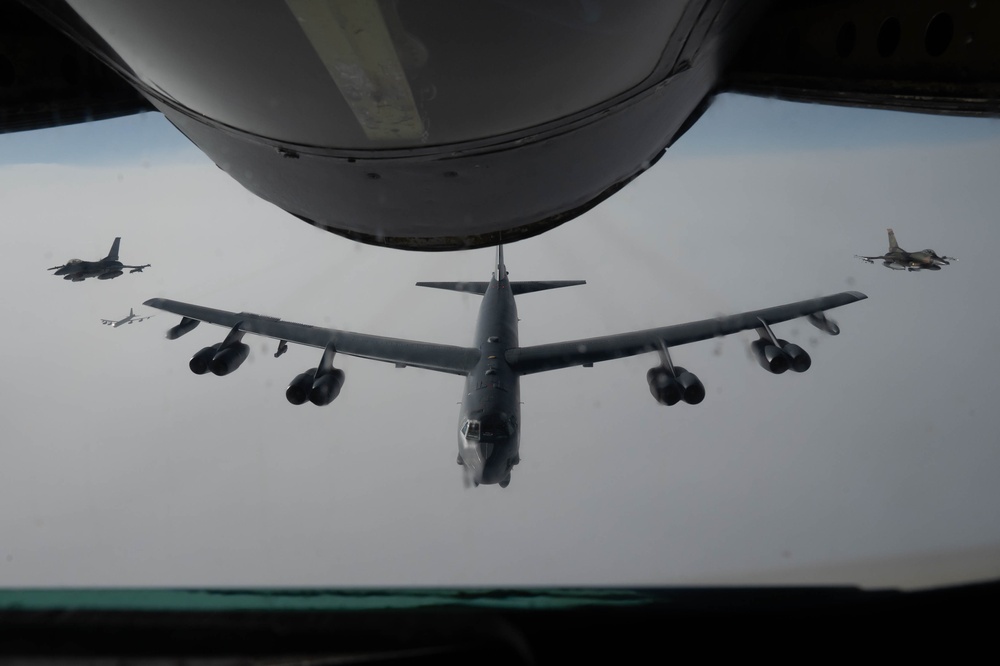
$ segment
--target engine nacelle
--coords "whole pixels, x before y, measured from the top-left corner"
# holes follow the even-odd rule
[[[685,403],[693,405],[698,404],[704,400],[706,393],[704,386],[697,376],[683,368],[684,367],[675,367],[677,385],[681,386],[682,398]]]
[[[773,344],[769,340],[759,339],[751,342],[751,350],[758,363],[766,370],[774,374],[780,374],[789,369],[790,359],[786,353],[781,349]]]
[[[810,368],[811,364],[811,357],[803,348],[793,343],[788,343],[786,340],[780,339],[778,341],[781,346],[782,351],[788,356],[789,362],[789,369],[799,373],[804,372]]]
[[[649,369],[647,373],[647,381],[650,392],[655,399],[661,404],[671,406],[682,400],[684,389],[665,367],[661,366],[657,366]]]
[[[327,373],[316,379],[309,394],[309,401],[318,406],[322,406],[330,404],[333,400],[337,398],[345,380],[345,374],[342,370],[334,368],[331,372]]]
[[[192,356],[189,362],[189,367],[194,374],[202,375],[208,372],[210,363],[213,358],[216,354],[222,343],[217,343],[209,347],[204,348]]]
[[[218,351],[209,363],[209,368],[212,373],[218,376],[223,376],[228,374],[239,368],[249,355],[249,346],[241,342],[237,342]]]
[[[315,379],[316,369],[312,368],[296,376],[290,383],[286,390],[286,398],[292,405],[299,405],[303,404],[307,401]]]

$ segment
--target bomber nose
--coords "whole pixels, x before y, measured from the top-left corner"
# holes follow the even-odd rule
[[[482,442],[477,447],[480,459],[484,463],[489,459],[493,452],[494,447],[494,443],[490,442]]]
[[[469,446],[463,450],[462,457],[469,479],[477,485],[497,483],[494,472],[490,463],[490,458],[494,451],[495,444],[491,442],[480,442],[473,446]]]
[[[479,442],[472,445],[468,445],[462,448],[461,453],[461,457],[463,462],[472,472],[477,483],[481,481],[490,456],[493,451],[495,445],[491,442]]]

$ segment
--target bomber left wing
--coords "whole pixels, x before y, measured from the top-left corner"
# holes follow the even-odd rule
[[[465,376],[474,367],[480,355],[477,349],[385,337],[344,331],[285,321],[272,317],[249,313],[235,313],[162,298],[154,298],[146,301],[144,305],[180,315],[185,318],[180,327],[187,326],[175,335],[181,335],[201,321],[230,328],[232,332],[244,332],[323,349],[332,344],[337,352],[352,356]]]
[[[509,349],[504,356],[510,365],[518,374],[528,374],[574,366],[586,365],[661,350],[667,348],[733,334],[742,331],[758,329],[770,334],[769,325],[805,316],[816,326],[833,333],[831,326],[821,314],[825,310],[865,299],[867,295],[854,291],[836,294],[733,315],[620,334]]]

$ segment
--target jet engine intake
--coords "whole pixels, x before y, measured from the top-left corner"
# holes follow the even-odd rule
[[[786,340],[780,339],[778,341],[783,352],[788,356],[789,362],[789,369],[798,373],[804,372],[810,368],[811,364],[811,357],[803,348],[793,343],[788,343]]]
[[[316,369],[312,368],[296,376],[290,383],[286,390],[286,398],[292,405],[299,405],[303,404],[307,401],[315,379]]]
[[[286,398],[291,404],[298,405],[304,404],[307,400],[318,406],[324,406],[329,404],[338,397],[345,380],[345,373],[339,369],[333,368],[329,371],[317,376],[318,369],[308,369],[294,378],[286,390]]]
[[[706,394],[704,386],[697,376],[682,367],[678,366],[674,368],[676,375],[676,382],[680,386],[682,394],[682,398],[685,403],[693,405],[698,404],[704,400]]]
[[[332,371],[320,377],[314,382],[309,395],[309,401],[318,406],[323,406],[329,404],[338,397],[345,379],[345,374],[342,370],[334,368]]]
[[[769,341],[764,339],[758,339],[751,342],[751,350],[755,358],[762,368],[774,374],[780,374],[789,369],[791,360],[787,354],[780,348]]]
[[[647,375],[647,381],[651,395],[661,404],[671,406],[680,401],[683,397],[684,389],[665,367],[661,366],[656,366],[648,370]]]
[[[194,374],[202,375],[208,372],[210,363],[223,343],[217,343],[209,347],[204,348],[192,356],[189,362],[189,367]]]
[[[218,376],[223,376],[229,374],[240,367],[249,355],[249,346],[241,341],[220,349],[211,360],[209,364],[209,368],[212,373]]]

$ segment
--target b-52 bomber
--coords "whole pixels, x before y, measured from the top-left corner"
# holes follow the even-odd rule
[[[108,325],[114,328],[127,324],[130,324],[143,321],[156,315],[139,316],[135,315],[133,309],[130,307],[130,312],[126,317],[116,320],[102,319],[101,322],[104,325]]]
[[[881,260],[883,265],[893,270],[902,270],[911,271],[930,270],[935,271],[940,270],[942,265],[950,265],[950,261],[955,261],[956,257],[939,256],[933,249],[927,249],[917,252],[908,252],[900,248],[897,243],[893,229],[887,229],[889,244],[889,252],[881,256],[867,256],[855,255],[855,257],[873,265],[876,260]]]
[[[51,267],[47,269],[55,271],[54,275],[61,276],[66,280],[79,282],[91,277],[95,277],[100,280],[106,280],[115,278],[123,274],[123,269],[131,269],[129,273],[140,273],[145,268],[150,267],[150,264],[134,266],[122,264],[118,259],[119,255],[120,237],[116,237],[107,256],[97,261],[86,261],[79,259],[71,259],[65,265]]]
[[[852,291],[727,316],[626,333],[532,346],[519,346],[515,295],[580,284],[584,281],[509,281],[501,246],[497,252],[496,268],[489,282],[420,282],[416,285],[483,295],[472,346],[462,347],[390,338],[306,325],[246,312],[236,313],[160,298],[146,300],[145,305],[183,316],[180,323],[167,331],[167,339],[179,338],[204,321],[230,329],[222,342],[201,349],[190,359],[189,368],[196,374],[228,375],[248,358],[249,346],[241,341],[247,332],[279,340],[279,350],[289,342],[324,349],[319,364],[294,377],[285,392],[291,404],[327,405],[338,397],[346,374],[332,365],[336,353],[463,376],[465,381],[457,432],[458,460],[471,484],[510,484],[512,468],[519,463],[520,376],[574,366],[590,367],[595,363],[646,353],[657,353],[660,362],[647,372],[646,379],[651,394],[661,405],[698,404],[705,398],[705,388],[697,376],[672,361],[669,348],[754,329],[760,338],[750,343],[754,357],[765,370],[775,374],[807,371],[812,359],[802,347],[775,336],[770,325],[802,317],[831,335],[839,334],[838,326],[824,315],[824,311],[867,298],[864,294]]]

